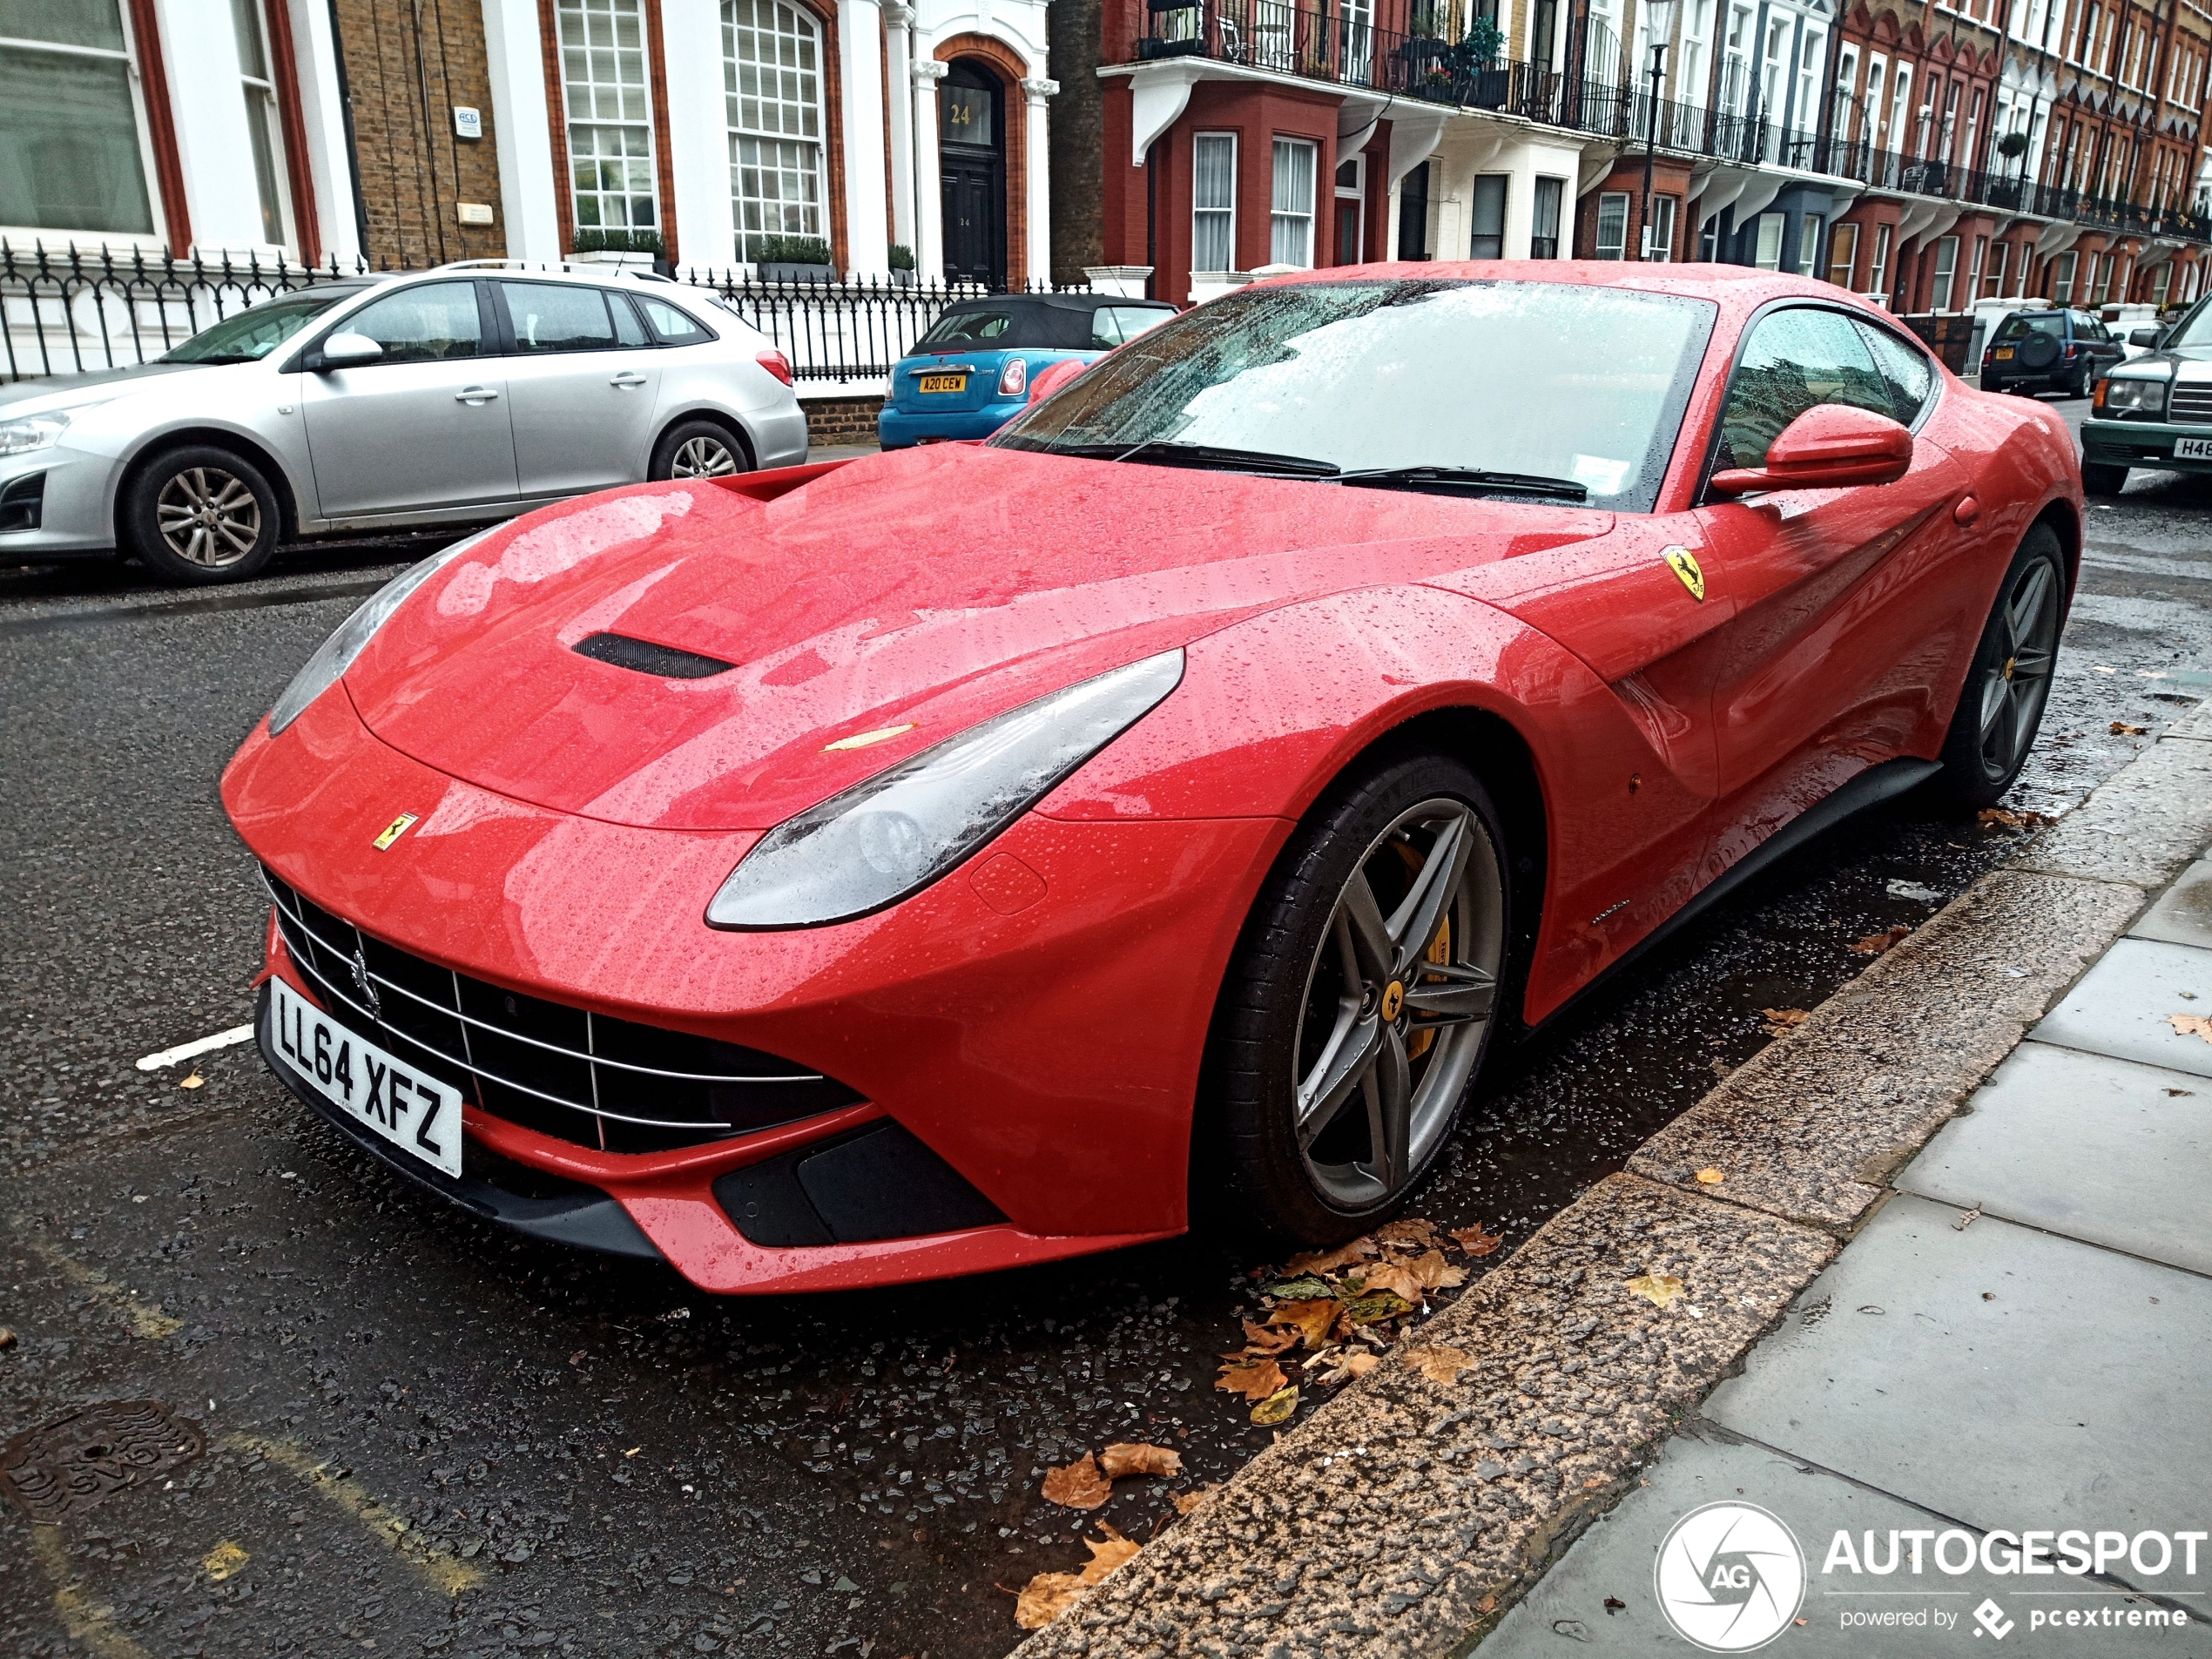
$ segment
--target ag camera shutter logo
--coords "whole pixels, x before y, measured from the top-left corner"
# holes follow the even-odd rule
[[[1683,1638],[1709,1653],[1743,1653],[1764,1646],[1791,1624],[1804,1600],[1806,1574],[1804,1554],[1786,1524],[1757,1506],[1721,1501],[1695,1509],[1676,1522],[1661,1545],[1655,1567],[1655,1595],[1669,1623]]]

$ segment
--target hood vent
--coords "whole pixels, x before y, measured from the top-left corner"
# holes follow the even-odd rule
[[[578,653],[602,662],[638,672],[679,679],[704,679],[731,670],[735,664],[726,661],[611,632],[600,632],[584,639],[573,647]]]

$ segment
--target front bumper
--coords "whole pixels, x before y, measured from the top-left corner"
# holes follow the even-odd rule
[[[883,448],[904,448],[922,442],[976,440],[988,438],[1028,407],[1023,398],[996,401],[974,411],[907,411],[885,403],[879,416],[879,439]]]
[[[2212,439],[2212,426],[2137,421],[2114,421],[2092,418],[2083,422],[2081,432],[2085,464],[2154,468],[2190,473],[2212,473],[2212,459],[2175,459],[2174,453],[2175,441],[2182,438]]]
[[[243,839],[284,881],[378,939],[460,974],[594,1013],[752,1048],[838,1078],[864,1103],[676,1151],[613,1154],[468,1108],[462,1123],[471,1149],[606,1195],[683,1276],[709,1291],[772,1291],[840,1288],[971,1273],[1100,1251],[1176,1234],[1186,1226],[1190,1117],[1213,999],[1251,894],[1288,827],[1274,819],[1161,821],[1021,819],[979,858],[902,905],[852,923],[786,933],[732,934],[704,926],[704,903],[754,837],[647,831],[556,813],[487,794],[399,754],[366,731],[341,685],[318,700],[280,739],[257,731],[225,775],[224,801]],[[749,1170],[772,1197],[776,1164],[839,1144],[888,1119],[988,1199],[1006,1221],[948,1232],[818,1244],[761,1243],[775,1228],[740,1229]],[[320,1002],[272,927],[267,970]],[[420,813],[420,825],[384,853],[372,843],[397,809]],[[995,858],[1019,859],[1034,877],[1018,884],[986,874]],[[507,1225],[543,1220],[509,1209]]]
[[[73,448],[65,442],[0,460],[0,496],[33,479],[41,479],[37,529],[0,529],[0,559],[38,559],[82,554],[105,554],[115,547],[109,509],[118,464],[113,458]]]

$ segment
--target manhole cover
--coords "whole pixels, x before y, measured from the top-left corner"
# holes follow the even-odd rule
[[[172,1416],[165,1404],[144,1401],[100,1401],[17,1436],[0,1449],[0,1485],[33,1522],[57,1523],[95,1505],[114,1491],[164,1473],[199,1456],[206,1447],[204,1435],[195,1425]]]

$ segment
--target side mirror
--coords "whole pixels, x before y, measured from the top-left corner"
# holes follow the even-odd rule
[[[1864,408],[1838,404],[1820,404],[1801,414],[1771,442],[1764,468],[1728,469],[1714,474],[1708,485],[1710,495],[1730,498],[1761,491],[1878,485],[1892,482],[1906,475],[1913,456],[1913,439],[1909,430],[1893,420]]]
[[[2129,336],[2129,344],[2155,349],[2158,346],[2161,330],[2155,327],[2141,327],[2133,330]]]
[[[320,348],[320,367],[325,369],[342,368],[374,361],[383,355],[383,348],[378,342],[362,334],[341,331],[326,337]]]
[[[1027,400],[1029,404],[1034,404],[1050,395],[1083,373],[1089,364],[1079,359],[1063,359],[1048,367],[1031,381]]]

